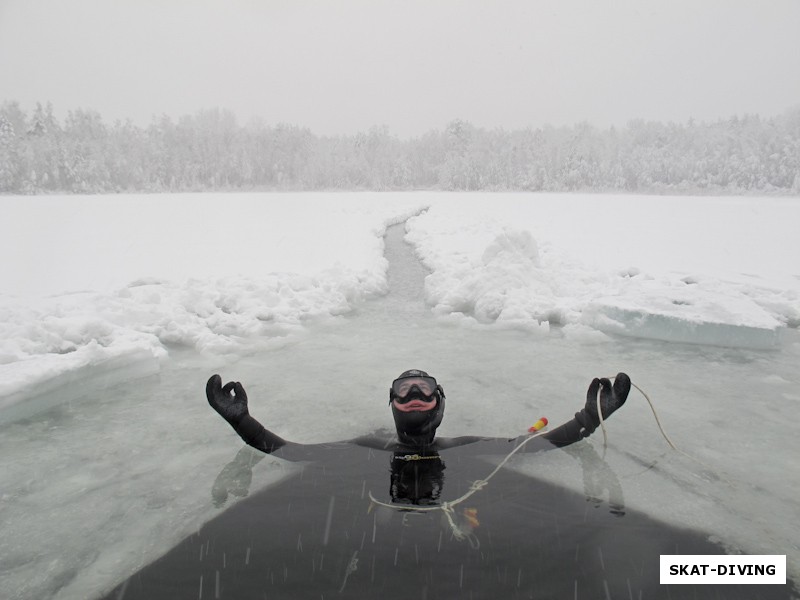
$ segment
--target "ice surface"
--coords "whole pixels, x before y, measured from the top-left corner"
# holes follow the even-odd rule
[[[612,195],[422,194],[323,194],[54,197],[3,197],[5,218],[0,225],[0,252],[9,258],[0,267],[5,290],[0,299],[0,406],[47,386],[47,380],[125,353],[148,350],[157,360],[171,344],[213,353],[239,353],[277,344],[311,318],[346,314],[363,299],[386,293],[382,235],[387,225],[410,217],[408,238],[431,273],[425,284],[426,298],[436,313],[526,329],[564,325],[570,334],[585,326],[601,332],[681,342],[766,348],[778,345],[780,329],[800,324],[800,282],[792,259],[800,254],[800,243],[791,228],[800,216],[800,202],[784,198],[674,198]]]
[[[783,219],[800,217],[800,204],[793,199],[752,199],[747,205],[738,199],[698,198],[671,199],[630,196],[535,196],[498,195],[490,201],[478,194],[435,203],[429,211],[410,220],[409,240],[416,246],[420,258],[433,272],[426,282],[427,297],[439,313],[459,313],[482,322],[584,324],[611,333],[673,341],[730,346],[774,347],[778,342],[778,331],[786,325],[797,326],[800,315],[800,287],[792,256],[800,256],[800,245]]]
[[[0,302],[0,408],[55,386],[65,374],[88,367],[104,369],[103,362],[125,354],[150,353],[153,359],[164,358],[167,346],[188,346],[207,353],[241,353],[282,344],[307,318],[341,316],[365,298],[386,293],[382,235],[387,225],[402,221],[420,211],[422,205],[416,197],[395,197],[385,204],[363,196],[285,194],[276,196],[212,195],[187,196],[31,197],[2,199],[7,217],[0,225],[0,252],[9,259],[0,264],[0,275],[6,286]]]
[[[515,435],[543,415],[558,424],[579,409],[590,377],[625,370],[652,395],[673,440],[702,464],[667,450],[644,403],[637,397],[609,422],[610,447],[604,461],[598,437],[571,452],[520,458],[513,467],[584,492],[598,510],[605,510],[611,483],[618,479],[626,504],[668,521],[695,526],[746,552],[789,554],[789,571],[800,575],[796,502],[800,487],[794,465],[800,446],[792,424],[800,398],[798,273],[800,200],[768,198],[748,199],[419,193],[415,194],[224,195],[1,198],[5,218],[0,225],[2,293],[0,328],[0,515],[5,529],[0,544],[0,587],[16,597],[85,598],[120,581],[215,514],[213,484],[242,446],[237,437],[208,407],[202,394],[206,378],[214,371],[246,383],[254,415],[283,436],[303,443],[347,439],[391,424],[384,397],[388,381],[407,368],[426,368],[444,383],[450,402],[441,435]],[[431,273],[406,257],[388,257],[406,267],[388,273],[382,237],[387,225],[409,218],[406,238]],[[251,491],[287,474],[287,464],[267,458],[254,467]]]

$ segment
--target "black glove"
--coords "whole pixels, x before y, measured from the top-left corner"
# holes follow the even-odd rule
[[[600,404],[604,420],[624,404],[630,391],[631,381],[626,373],[617,373],[613,386],[608,378],[595,378],[588,387],[586,404],[583,410],[576,414],[576,418],[590,434],[601,424],[597,408],[597,400],[598,390],[600,390]]]
[[[243,419],[249,415],[246,392],[240,382],[229,382],[223,388],[221,378],[217,373],[208,380],[206,388],[206,394],[210,405],[217,412],[231,425],[235,428],[241,423]]]

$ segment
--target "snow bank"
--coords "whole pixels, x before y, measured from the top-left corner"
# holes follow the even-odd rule
[[[800,220],[800,201],[783,198],[696,198],[507,194],[239,194],[2,198],[5,217],[0,224],[0,279],[7,285],[0,297],[0,409],[55,388],[77,372],[115,372],[127,360],[133,373],[155,373],[169,346],[179,345],[214,355],[239,355],[282,344],[308,320],[344,315],[362,300],[387,292],[382,237],[387,226],[409,218],[406,237],[431,273],[426,280],[426,298],[436,314],[463,321],[545,332],[554,327],[577,342],[599,341],[608,333],[679,342],[765,348],[778,344],[783,327],[800,325],[800,279],[793,260],[800,255],[800,239],[791,228]]]
[[[241,195],[7,198],[2,200],[10,215],[1,232],[3,256],[19,258],[5,261],[0,274],[12,293],[0,296],[0,409],[57,388],[74,378],[113,373],[128,363],[127,376],[155,373],[169,346],[186,346],[207,354],[243,354],[278,345],[310,319],[341,316],[363,299],[386,293],[386,265],[382,237],[387,226],[401,222],[424,208],[412,195],[382,203],[373,195],[279,195]],[[98,232],[89,238],[79,235],[85,230]],[[52,243],[63,246],[54,254]],[[64,293],[64,289],[84,290]]]
[[[468,320],[524,327],[568,326],[563,332],[580,334],[584,326],[603,332],[677,342],[770,349],[778,344],[781,328],[800,324],[800,283],[790,257],[800,255],[800,244],[783,219],[800,217],[800,204],[782,199],[751,199],[751,204],[759,208],[764,227],[758,230],[751,211],[732,212],[717,198],[676,199],[637,197],[495,195],[489,203],[484,195],[434,202],[430,211],[409,220],[407,237],[432,273],[426,280],[426,297],[437,313],[461,315]],[[665,209],[691,216],[683,227],[680,220],[669,224],[670,235],[662,239],[650,238],[652,213],[664,213]],[[720,213],[731,223],[724,229],[697,227],[703,216],[707,223],[720,220]],[[759,275],[741,271],[743,263],[757,267]],[[716,252],[719,247],[732,249],[729,254]],[[727,199],[740,209],[739,199]],[[740,247],[747,246],[744,261]],[[743,244],[742,229],[749,233]]]

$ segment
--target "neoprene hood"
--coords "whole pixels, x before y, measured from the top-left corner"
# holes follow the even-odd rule
[[[390,389],[390,401],[397,433],[401,442],[416,445],[432,443],[436,430],[442,421],[445,407],[445,395],[441,386],[437,383],[433,395],[427,396],[414,385],[409,395],[410,399],[416,397],[427,400],[436,399],[434,408],[424,411],[405,412],[397,409],[392,401],[395,399],[394,386]],[[402,373],[395,381],[407,378],[433,378],[424,371],[412,369]]]

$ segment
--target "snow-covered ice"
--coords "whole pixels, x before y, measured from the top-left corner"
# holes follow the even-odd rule
[[[534,199],[513,195],[473,196],[446,199],[424,215],[411,220],[409,240],[417,246],[420,258],[433,272],[426,285],[428,299],[439,313],[463,313],[483,322],[545,323],[564,325],[584,324],[602,331],[662,340],[740,346],[775,347],[781,327],[800,324],[800,288],[795,264],[800,245],[794,238],[792,220],[800,210],[796,199],[664,198],[628,196],[538,196]]]
[[[0,267],[3,284],[0,305],[0,408],[52,387],[54,379],[77,369],[96,366],[107,360],[127,355],[132,362],[148,352],[154,360],[166,355],[165,345],[188,346],[209,353],[238,353],[276,344],[308,318],[346,314],[357,301],[385,292],[385,262],[381,237],[387,224],[401,221],[420,210],[420,199],[398,198],[396,202],[378,203],[350,197],[292,194],[275,197],[252,195],[212,195],[2,198],[5,217],[0,225],[0,252],[7,258]]]
[[[795,269],[800,243],[793,230],[800,208],[795,198],[672,198],[614,195],[422,194],[336,194],[124,196],[2,198],[5,217],[0,224],[2,294],[0,298],[0,403],[7,405],[61,373],[126,354],[162,356],[166,345],[183,345],[210,352],[238,352],[273,343],[311,317],[346,314],[360,300],[386,292],[381,236],[386,226],[410,216],[408,239],[432,274],[426,281],[426,299],[437,313],[522,327],[558,325],[647,338],[731,346],[776,347],[783,327],[800,325],[800,280]]]
[[[0,282],[0,443],[3,459],[0,517],[4,524],[0,587],[37,597],[78,598],[108,587],[182,538],[217,510],[196,482],[210,482],[241,445],[206,404],[201,391],[211,372],[246,382],[257,418],[265,415],[282,436],[302,442],[347,439],[390,423],[383,399],[389,380],[407,367],[427,368],[445,382],[451,401],[442,434],[509,435],[545,413],[553,424],[572,416],[591,377],[626,370],[652,394],[673,438],[703,465],[666,453],[649,414],[637,399],[609,424],[612,445],[604,463],[623,483],[627,504],[674,522],[705,528],[728,543],[756,552],[789,554],[789,572],[800,573],[799,526],[788,523],[800,486],[791,466],[800,449],[791,426],[798,401],[800,294],[799,198],[681,198],[608,195],[361,193],[357,194],[231,194],[0,198]],[[424,280],[425,304],[401,297],[388,310],[380,301],[388,288],[383,236],[387,226],[406,221],[406,240],[430,273]],[[597,461],[589,445],[582,450],[521,459],[513,467],[582,490],[585,483],[571,464]],[[269,458],[254,468],[254,490],[284,475],[286,464]],[[335,390],[338,378],[356,377],[362,389]],[[343,403],[359,412],[357,423],[340,411]],[[503,400],[481,402],[484,389]]]

